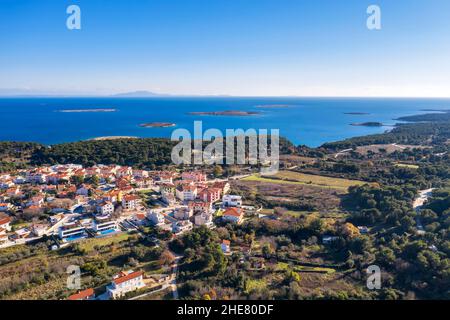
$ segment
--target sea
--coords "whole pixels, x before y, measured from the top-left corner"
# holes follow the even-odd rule
[[[400,122],[397,117],[427,113],[427,110],[439,110],[450,109],[450,99],[428,99],[312,98],[248,98],[226,97],[169,97],[135,98],[85,98],[0,98],[0,141],[17,141],[36,142],[48,145],[85,140],[108,136],[153,137],[170,137],[175,129],[183,128],[193,132],[194,121],[202,121],[203,130],[213,128],[221,130],[225,134],[226,129],[279,129],[280,135],[285,137],[297,145],[319,146],[326,142],[337,141],[352,137],[380,133],[391,130],[393,125]],[[229,110],[257,112],[257,115],[241,116],[190,115],[190,112],[211,112]],[[177,124],[176,126],[163,128],[141,127],[141,123],[164,122]],[[379,127],[352,126],[351,123],[380,122],[386,126]],[[86,111],[90,109],[114,109],[114,112],[60,112],[78,110]]]

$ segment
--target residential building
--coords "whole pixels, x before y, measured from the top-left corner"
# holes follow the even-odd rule
[[[222,194],[224,194],[228,193],[231,187],[229,183],[227,182],[216,182],[212,184],[213,189],[214,188],[218,188],[222,190]]]
[[[220,201],[221,193],[222,193],[222,189],[218,188],[209,188],[202,190],[197,197],[205,202],[216,203],[214,202]]]
[[[145,284],[143,280],[143,272],[130,270],[125,272],[122,272],[115,276],[111,284],[107,287],[107,291],[109,298],[116,299],[124,296],[125,294],[145,287]]]
[[[192,201],[196,199],[198,190],[196,186],[187,184],[189,185],[181,185],[176,188],[176,197],[181,201]]]
[[[101,215],[105,216],[106,215],[110,215],[114,213],[114,206],[111,202],[107,201],[100,203],[97,207],[97,212]]]
[[[11,219],[8,215],[1,213],[0,214],[0,228],[5,230],[7,231],[11,231],[11,227],[10,224],[11,223]]]
[[[94,300],[95,298],[95,294],[93,289],[91,288],[84,290],[72,295],[68,297],[68,300],[74,301],[79,300]]]
[[[123,209],[128,211],[135,210],[136,210],[139,203],[140,199],[138,196],[134,195],[127,195],[123,197],[122,201],[122,205]]]
[[[237,195],[224,195],[222,199],[223,205],[225,207],[241,207],[242,205],[242,197]]]
[[[182,220],[184,221],[180,221],[173,223],[172,228],[172,232],[178,234],[188,231],[193,229],[193,223],[188,220]]]
[[[163,215],[161,213],[152,211],[152,212],[149,213],[147,217],[150,222],[155,226],[163,225],[165,223],[165,219]]]
[[[230,246],[231,242],[228,240],[223,240],[221,246],[221,250],[222,248],[223,253],[230,253],[231,251]]]
[[[239,224],[242,222],[243,218],[243,211],[241,208],[231,207],[227,209],[226,209],[222,216],[222,219],[225,221],[231,222]]]
[[[194,217],[194,221],[196,226],[206,225],[207,226],[213,226],[212,217],[213,219],[212,214],[204,212],[202,212]]]
[[[208,202],[200,201],[196,200],[194,201],[190,201],[188,204],[189,208],[190,208],[195,212],[202,212],[207,213],[211,212],[212,208],[212,203]]]
[[[118,223],[116,220],[112,219],[110,215],[98,215],[94,217],[93,226],[93,230],[98,234],[105,234],[115,232],[119,230]]]
[[[9,203],[0,203],[0,212],[5,212],[11,209],[12,207],[13,206]]]
[[[182,175],[182,179],[196,182],[205,182],[207,179],[207,175],[200,171],[196,171],[194,172],[183,172]]]
[[[189,218],[193,216],[193,211],[191,208],[187,207],[179,207],[181,208],[176,208],[174,212],[174,217],[179,220],[186,220],[191,219]]]
[[[162,193],[162,195],[161,200],[165,203],[170,206],[175,205],[177,202],[175,196],[172,194],[166,193]]]
[[[60,239],[65,240],[70,240],[85,237],[86,235],[86,228],[77,222],[71,222],[65,224],[59,228],[59,232],[58,232]]]
[[[34,224],[31,229],[33,234],[37,237],[41,237],[46,234],[47,229],[47,225],[43,224]]]

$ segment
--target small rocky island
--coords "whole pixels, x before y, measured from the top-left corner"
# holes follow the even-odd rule
[[[147,128],[162,128],[173,127],[177,125],[175,123],[163,122],[151,122],[149,123],[144,123],[139,125],[140,127]]]
[[[384,126],[384,124],[379,122],[365,122],[361,123],[354,123],[350,124],[353,126],[357,126],[374,127],[380,127]]]
[[[256,115],[260,114],[260,112],[248,111],[242,111],[231,110],[227,111],[221,111],[201,112],[190,112],[187,114],[192,115],[197,115],[204,116],[202,115],[221,116],[249,116]]]

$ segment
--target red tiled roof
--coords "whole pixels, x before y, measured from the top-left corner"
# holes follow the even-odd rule
[[[0,218],[0,225],[3,225],[8,223],[11,222],[11,218],[9,217],[3,217],[5,218]]]
[[[69,296],[68,300],[81,300],[86,299],[94,295],[94,290],[91,288],[84,290],[79,292],[76,294]]]
[[[231,216],[240,217],[242,214],[242,212],[240,208],[229,208],[222,214],[226,216]]]
[[[124,199],[126,201],[130,201],[137,200],[141,199],[137,196],[133,195],[127,195],[129,196],[125,196]]]
[[[118,285],[125,282],[141,276],[143,275],[143,272],[139,271],[136,271],[124,276],[122,276],[113,280],[113,282],[117,285]]]

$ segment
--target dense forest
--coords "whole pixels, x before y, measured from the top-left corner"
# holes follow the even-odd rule
[[[93,141],[84,141],[46,146],[34,143],[8,142],[0,142],[0,158],[3,159],[0,165],[0,169],[8,170],[15,168],[14,163],[21,159],[21,164],[42,165],[48,165],[74,163],[89,166],[97,164],[114,164],[153,169],[172,164],[171,155],[172,149],[177,143],[165,138],[146,138],[142,139],[124,139]],[[280,137],[280,153],[290,153],[295,147],[287,139]],[[270,153],[271,141],[269,137],[268,142],[268,149]],[[248,155],[248,138],[246,141],[246,152]],[[203,148],[207,146],[209,142],[203,142]],[[225,153],[226,144],[224,141],[224,155]],[[238,142],[235,139],[235,148]]]

